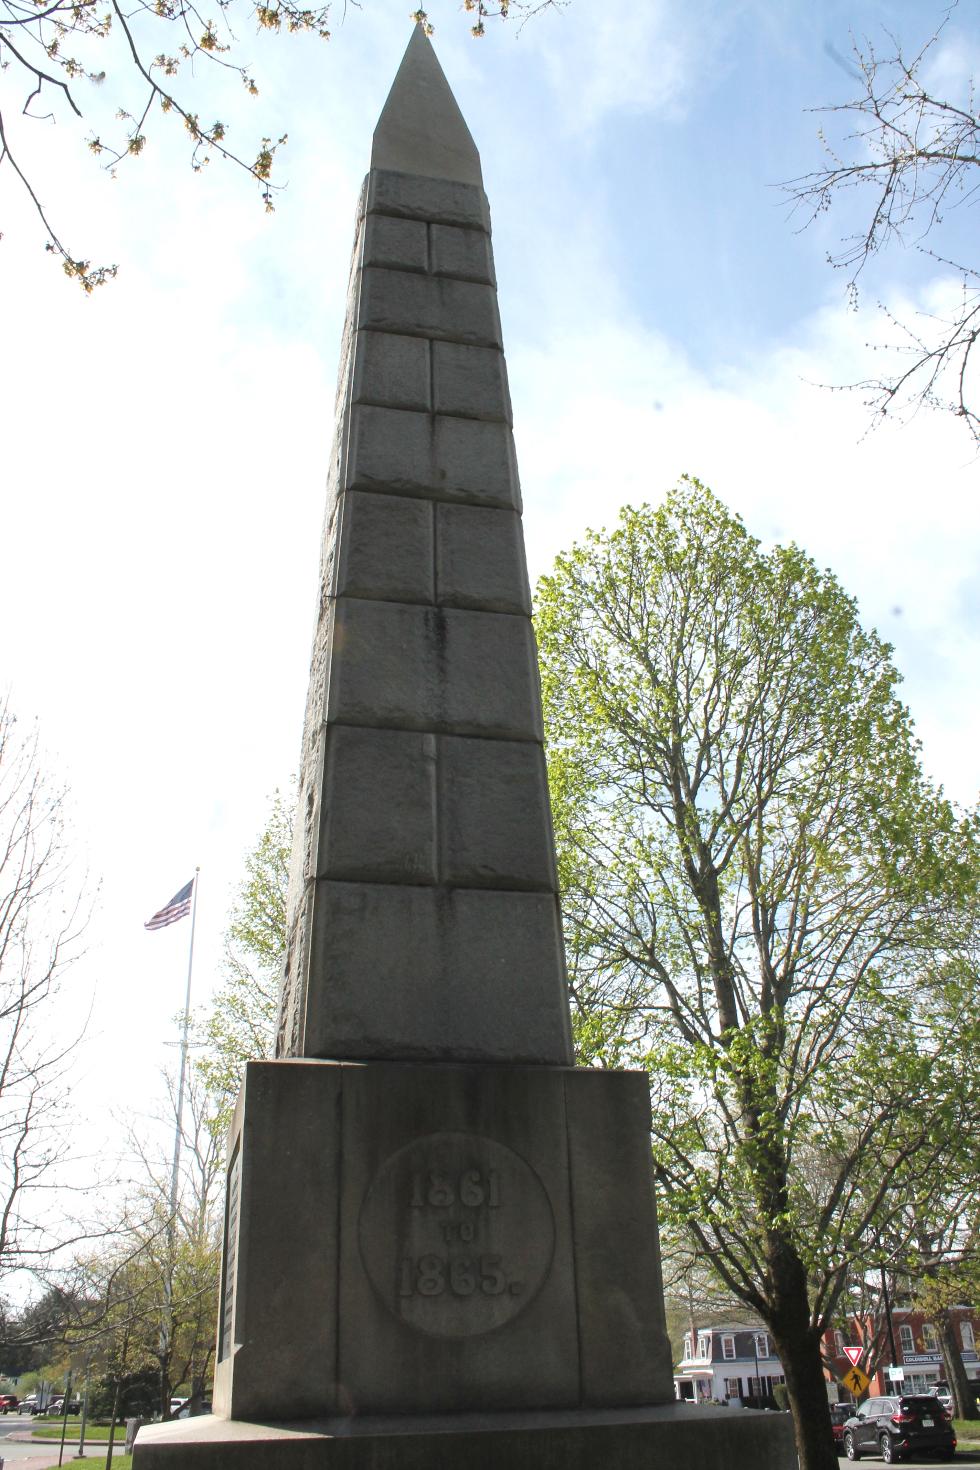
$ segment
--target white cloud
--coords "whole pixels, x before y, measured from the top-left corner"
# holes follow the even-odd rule
[[[864,323],[845,311],[828,309],[802,325],[799,347],[781,347],[712,379],[696,371],[672,343],[622,322],[595,321],[542,347],[520,345],[509,353],[532,576],[544,571],[557,550],[567,547],[586,528],[612,524],[622,503],[656,502],[685,470],[707,482],[763,540],[795,540],[858,597],[863,617],[893,643],[912,712],[925,742],[929,772],[962,801],[975,800],[979,788],[974,733],[980,718],[980,693],[969,671],[980,663],[976,568],[980,561],[980,500],[976,492],[977,467],[958,423],[943,415],[923,414],[905,428],[885,426],[871,434],[860,396],[829,392],[816,382],[853,380],[865,359]]]
[[[724,9],[707,0],[680,8],[663,0],[605,0],[600,4],[538,17],[521,35],[524,43],[540,52],[558,106],[563,109],[565,127],[583,138],[609,113],[661,113],[676,117],[683,114],[717,62],[731,19],[731,8]]]

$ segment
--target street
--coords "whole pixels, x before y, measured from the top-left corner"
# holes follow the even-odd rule
[[[21,1434],[26,1435],[31,1431],[31,1420],[26,1416],[0,1416],[0,1461],[4,1466],[21,1461],[30,1461],[36,1470],[46,1470],[50,1467],[57,1466],[60,1446],[58,1439],[33,1442],[13,1438]],[[84,1459],[94,1465],[105,1463],[106,1446],[104,1442],[87,1441]],[[65,1445],[63,1464],[68,1465],[77,1458],[77,1441],[69,1439]],[[114,1454],[124,1453],[125,1427],[123,1427],[114,1447]]]
[[[937,1470],[938,1466],[950,1463],[954,1465],[980,1465],[980,1450],[970,1449],[958,1450],[953,1461],[941,1461],[937,1457],[915,1460],[904,1458],[899,1462],[905,1470]],[[875,1468],[884,1466],[881,1456],[861,1456],[861,1463]],[[850,1463],[842,1453],[839,1458],[842,1468]]]

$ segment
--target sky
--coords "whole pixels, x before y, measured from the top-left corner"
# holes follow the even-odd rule
[[[49,771],[71,787],[72,845],[98,896],[85,947],[52,1025],[88,1024],[72,1095],[76,1134],[117,1148],[121,1122],[152,1111],[174,1048],[186,974],[189,922],[147,934],[142,924],[201,867],[194,977],[195,1002],[203,1007],[219,975],[229,906],[275,789],[287,786],[298,760],[315,604],[325,474],[355,206],[376,120],[411,32],[408,0],[334,3],[331,40],[238,32],[261,95],[209,90],[206,70],[187,82],[203,116],[221,115],[242,148],[288,132],[276,169],[283,189],[270,216],[240,172],[218,162],[194,174],[180,130],[159,118],[142,155],[110,177],[84,144],[118,106],[138,107],[137,92],[81,87],[85,122],[16,122],[22,161],[74,252],[120,264],[118,278],[88,298],[62,275],[9,168],[0,170],[0,418],[4,515],[0,537],[0,684],[23,722],[38,721]],[[455,0],[430,0],[435,47],[479,148],[490,205],[532,581],[587,528],[612,524],[622,503],[657,502],[684,471],[706,481],[764,542],[796,540],[858,598],[862,617],[892,643],[929,774],[961,803],[976,799],[980,629],[980,466],[965,432],[949,418],[931,413],[870,433],[860,396],[827,388],[865,376],[883,325],[878,299],[905,313],[939,307],[953,289],[945,268],[910,248],[879,260],[853,312],[826,257],[857,216],[832,212],[807,229],[789,215],[780,183],[820,166],[819,107],[848,97],[850,37],[894,35],[917,49],[945,9],[929,0],[686,0],[572,0],[520,24],[492,22],[476,42]],[[937,81],[956,94],[980,62],[980,21],[968,4],[955,10],[931,63]],[[949,213],[950,250],[977,232],[966,208]]]

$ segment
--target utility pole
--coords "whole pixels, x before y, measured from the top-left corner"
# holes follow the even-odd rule
[[[885,1268],[883,1263],[880,1268],[881,1285],[890,1345],[892,1367],[899,1367],[894,1334],[891,1307],[887,1284]]]

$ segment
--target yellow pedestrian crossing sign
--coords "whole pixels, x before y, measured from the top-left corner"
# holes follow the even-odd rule
[[[859,1366],[852,1365],[842,1377],[840,1381],[855,1396],[862,1394],[868,1387],[870,1379]]]

